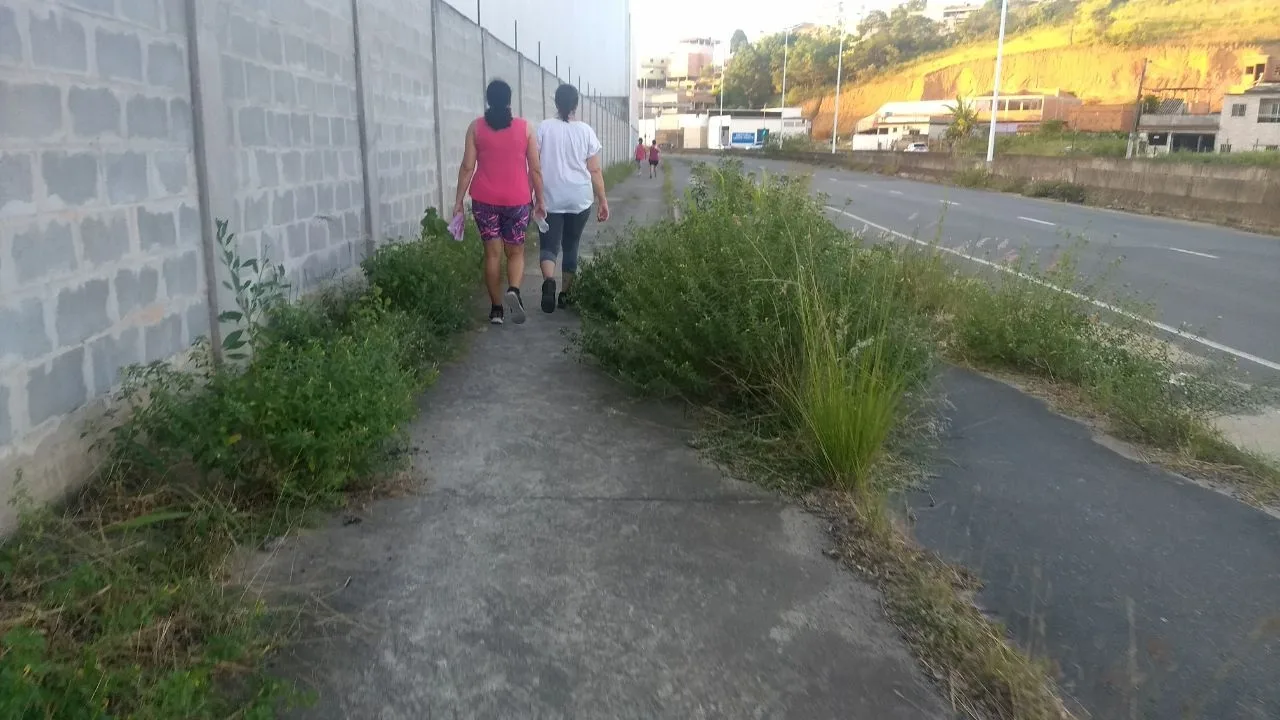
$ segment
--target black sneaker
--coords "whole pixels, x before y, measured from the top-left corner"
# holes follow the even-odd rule
[[[505,294],[504,299],[506,310],[512,317],[512,321],[516,324],[523,324],[526,320],[526,315],[519,289],[515,287],[510,287]]]
[[[542,287],[541,302],[541,308],[544,313],[553,313],[557,306],[556,288],[556,280],[549,278],[544,280]]]
[[[558,294],[557,302],[559,309],[567,309],[573,302],[566,292],[562,292]]]
[[[493,325],[502,325],[504,322],[504,308],[500,305],[493,305],[489,314],[489,322]]]

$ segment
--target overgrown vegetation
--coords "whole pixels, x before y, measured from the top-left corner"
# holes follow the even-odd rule
[[[362,263],[367,282],[338,285],[299,305],[286,304],[284,270],[261,259],[241,257],[226,223],[218,224],[229,289],[237,296],[237,309],[224,314],[223,321],[236,327],[223,340],[224,362],[216,362],[208,344],[197,344],[182,366],[160,362],[128,369],[114,404],[119,419],[101,430],[102,470],[65,509],[28,511],[17,534],[0,545],[0,716],[7,718],[265,718],[301,696],[264,674],[264,660],[285,632],[288,623],[235,583],[228,562],[236,548],[288,532],[315,510],[334,507],[350,489],[368,487],[400,463],[403,428],[415,413],[414,398],[430,379],[451,335],[466,325],[479,243],[453,243],[433,211],[427,212],[420,239],[385,246]]]
[[[888,494],[914,473],[907,459],[933,414],[929,395],[934,366],[939,356],[992,369],[1015,371],[1072,388],[1120,434],[1204,461],[1221,462],[1224,449],[1257,480],[1256,487],[1280,488],[1280,478],[1262,462],[1240,462],[1246,455],[1224,443],[1208,423],[1213,412],[1245,401],[1244,394],[1212,367],[1186,367],[1169,347],[1146,336],[1129,314],[1103,319],[1084,297],[1099,290],[1082,282],[1068,256],[1044,272],[1031,262],[987,275],[957,272],[940,254],[914,246],[851,242],[797,180],[783,177],[752,178],[728,159],[717,168],[696,166],[680,219],[631,230],[629,239],[597,255],[580,274],[581,351],[640,393],[678,397],[711,410],[717,419],[713,454],[745,474],[805,495],[815,508],[839,519],[847,560],[882,583],[891,612],[916,650],[974,717],[1059,718],[1065,715],[1046,668],[1021,654],[965,598],[973,583],[902,539],[884,509]]]
[[[1062,157],[1070,156],[1124,158],[1128,140],[1126,133],[1081,133],[1051,128],[1034,133],[997,135],[996,152],[1000,155],[1024,155]],[[955,153],[963,155],[984,156],[987,148],[987,137],[968,136],[954,146]]]
[[[1127,47],[1168,43],[1242,43],[1274,40],[1280,33],[1280,8],[1267,0],[1235,0],[1215,5],[1204,0],[1047,0],[1043,2],[1010,2],[1007,22],[1007,51],[1024,52],[1090,44],[1106,47]],[[847,30],[842,68],[845,83],[864,83],[899,72],[912,63],[926,61],[929,69],[956,65],[979,57],[989,63],[999,29],[1000,2],[986,2],[953,30],[923,15],[924,1],[904,2],[889,11],[872,10]],[[800,102],[831,93],[835,84],[841,36],[834,26],[812,27],[769,35],[749,44],[743,34],[727,66],[726,105],[758,108],[777,102]],[[786,46],[788,99],[779,97]]]

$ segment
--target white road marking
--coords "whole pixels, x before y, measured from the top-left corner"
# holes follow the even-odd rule
[[[952,201],[946,200],[945,199],[940,201],[940,202],[949,206],[958,206],[961,204],[960,203]]]
[[[831,182],[839,182],[839,179],[838,179],[834,177],[828,177],[830,178],[826,178]]]
[[[868,189],[869,186],[865,184],[859,183],[857,183],[857,187],[865,189]]]
[[[908,220],[909,221],[913,221],[918,217],[918,213],[913,213],[907,218]]]
[[[863,223],[868,226],[921,246],[929,247],[1026,280],[1089,303],[1097,307],[1140,322],[1154,328],[1181,338],[1273,370],[1280,370],[1280,363],[1245,352],[1158,321],[1148,319],[1115,306],[1055,285],[1000,264],[966,254],[956,250],[921,240],[837,208],[826,206],[828,210],[836,212]]]
[[[1047,226],[1056,226],[1056,223],[1040,220],[1034,218],[1022,216],[1018,216],[1018,219]]]
[[[901,191],[895,190],[893,190],[888,191],[892,194],[898,195],[902,195],[905,194]]]
[[[1187,250],[1174,247],[1168,247],[1168,249],[1179,253],[1211,259],[1220,259],[1219,256],[1210,254]]]

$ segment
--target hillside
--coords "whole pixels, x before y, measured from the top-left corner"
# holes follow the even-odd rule
[[[1145,88],[1153,89],[1201,87],[1200,98],[1219,108],[1222,94],[1237,84],[1246,56],[1268,52],[1280,59],[1280,0],[1131,0],[1106,11],[1106,20],[1099,25],[1095,0],[1086,0],[1072,19],[1060,25],[1037,28],[1010,36],[1006,42],[1001,92],[1059,88],[1073,92],[1087,102],[1130,102],[1135,99],[1142,60],[1150,59]],[[883,103],[896,100],[941,99],[988,93],[993,85],[995,42],[982,42],[956,48],[888,70],[842,88],[840,133],[849,133],[858,119],[875,112]],[[835,96],[830,92],[805,104],[816,137],[830,137]]]

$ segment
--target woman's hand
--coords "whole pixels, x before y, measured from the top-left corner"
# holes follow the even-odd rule
[[[459,199],[454,206],[453,213],[451,217],[455,217],[463,214],[465,210],[464,201]]]
[[[607,199],[603,199],[599,202],[597,214],[597,220],[602,223],[608,221],[610,217],[610,208]]]
[[[535,204],[533,211],[533,217],[536,219],[541,219],[545,220],[548,214],[546,209],[545,202],[540,199]]]

